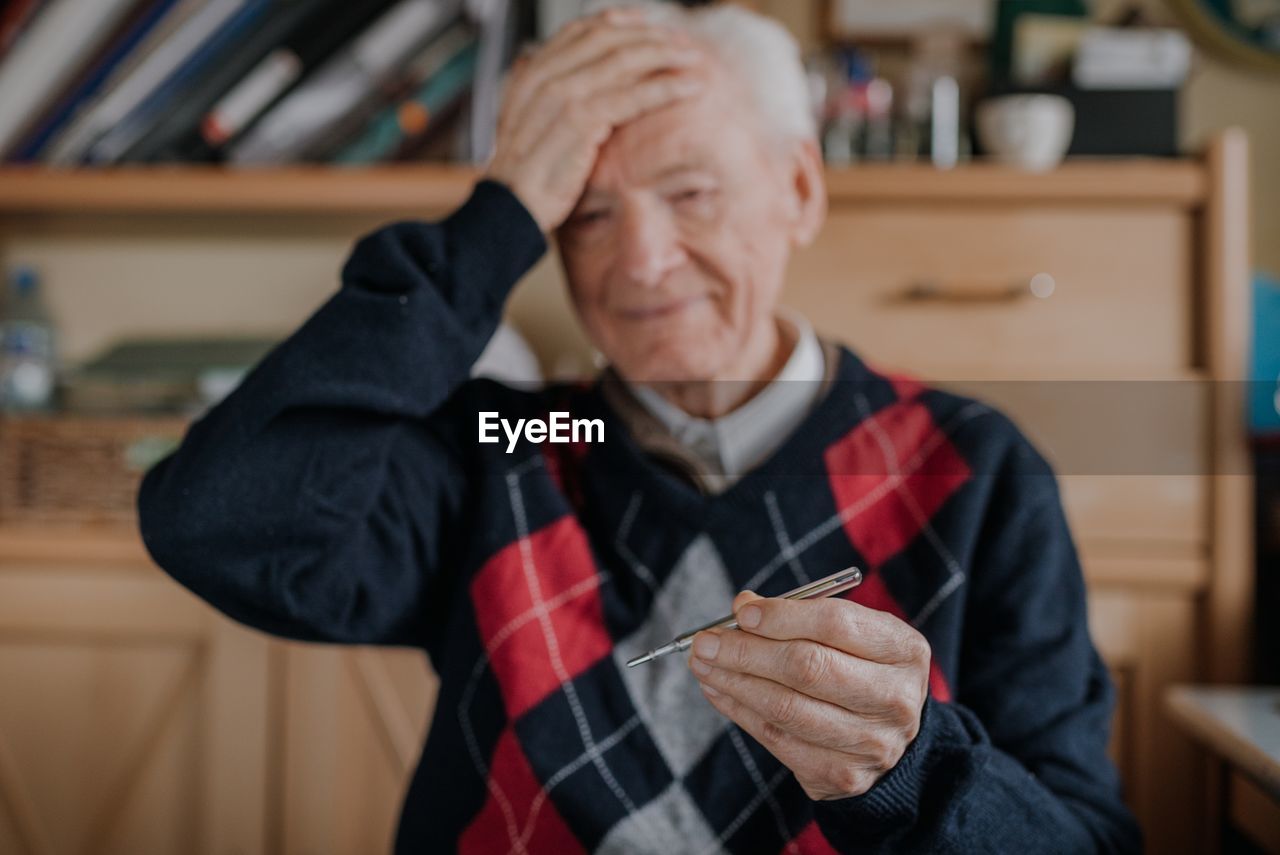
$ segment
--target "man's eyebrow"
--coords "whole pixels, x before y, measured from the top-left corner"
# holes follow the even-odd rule
[[[686,161],[664,168],[646,180],[656,183],[693,172],[714,172],[713,168],[708,162],[700,161]],[[578,200],[578,207],[597,201],[607,201],[613,197],[613,193],[607,189],[587,185]]]
[[[708,163],[701,161],[689,161],[676,164],[666,168],[657,173],[652,180],[659,181],[664,180],[688,173],[693,172],[709,172],[713,170]]]

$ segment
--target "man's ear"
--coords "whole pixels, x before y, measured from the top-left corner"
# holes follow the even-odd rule
[[[828,204],[822,155],[816,142],[811,140],[797,140],[789,144],[787,177],[791,199],[792,237],[793,244],[797,246],[808,246],[814,240],[825,222]]]

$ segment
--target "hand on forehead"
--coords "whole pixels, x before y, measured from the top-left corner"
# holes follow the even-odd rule
[[[571,90],[570,81],[612,81],[627,75],[655,75],[693,69],[709,56],[705,45],[683,28],[646,8],[633,6],[612,8],[571,20],[545,43],[530,47],[518,60],[513,70],[512,89],[523,93],[556,82]],[[584,92],[593,89],[587,82],[578,82]]]
[[[489,175],[510,185],[546,230],[557,227],[577,199],[603,145],[614,130],[646,114],[694,96],[706,87],[708,51],[675,27],[654,22],[643,9],[620,8],[575,20],[519,63],[513,72],[499,117],[497,146]]]
[[[674,50],[681,61],[678,65],[654,67],[648,79],[696,79],[703,85],[695,97],[676,99],[615,123],[608,138],[600,144],[594,177],[607,161],[637,181],[661,169],[674,157],[684,157],[692,138],[717,136],[725,118],[732,118],[737,102],[724,114],[707,99],[719,97],[726,70],[705,39],[662,14],[651,14],[653,7],[616,7],[574,20],[576,35],[562,42],[554,39],[541,47],[539,51],[563,51],[571,70],[560,83],[570,90],[577,89],[573,79],[605,74],[604,66],[643,67]],[[571,55],[583,47],[594,28],[613,31],[618,44],[596,65],[581,63],[574,65]],[[569,36],[569,24],[558,35]],[[705,115],[716,111],[718,119]]]

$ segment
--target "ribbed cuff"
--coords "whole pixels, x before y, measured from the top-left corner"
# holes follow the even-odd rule
[[[843,848],[842,840],[851,845],[854,837],[861,841],[891,833],[895,828],[909,826],[915,822],[927,776],[928,758],[933,749],[945,712],[938,710],[936,701],[930,697],[926,701],[922,710],[920,730],[897,764],[880,778],[866,793],[845,799],[814,801],[815,817],[821,830],[828,840]]]
[[[463,310],[479,294],[485,295],[480,305],[501,304],[517,282],[547,251],[547,242],[537,223],[519,200],[505,185],[489,180],[481,180],[464,203],[438,224],[414,220],[394,221],[375,230],[358,241],[343,269],[342,282],[374,293],[402,295],[430,286],[450,303]]]
[[[489,179],[482,179],[475,186],[469,199],[443,222],[447,243],[446,250],[452,263],[466,265],[473,259],[487,268],[496,280],[518,281],[547,251],[548,245],[540,226],[520,200],[505,184]],[[463,269],[456,272],[464,278],[469,271]]]

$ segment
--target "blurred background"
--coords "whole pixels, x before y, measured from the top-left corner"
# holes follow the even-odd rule
[[[386,851],[434,703],[434,676],[420,651],[327,648],[268,639],[220,617],[151,566],[136,535],[132,501],[141,472],[337,287],[340,266],[356,237],[390,219],[439,217],[464,200],[490,150],[503,76],[513,56],[582,11],[581,0],[5,0],[0,3],[0,755],[0,853],[358,853]],[[1280,0],[758,0],[746,4],[787,26],[803,50],[826,163],[832,213],[820,239],[794,259],[784,300],[872,362],[989,399],[1008,409],[1055,463],[1086,572],[1093,632],[1119,690],[1111,750],[1153,851],[1280,851],[1280,693],[1280,548]],[[515,379],[582,377],[598,366],[568,307],[554,255],[522,282],[479,372]],[[1093,423],[1100,394],[1112,418]]]

